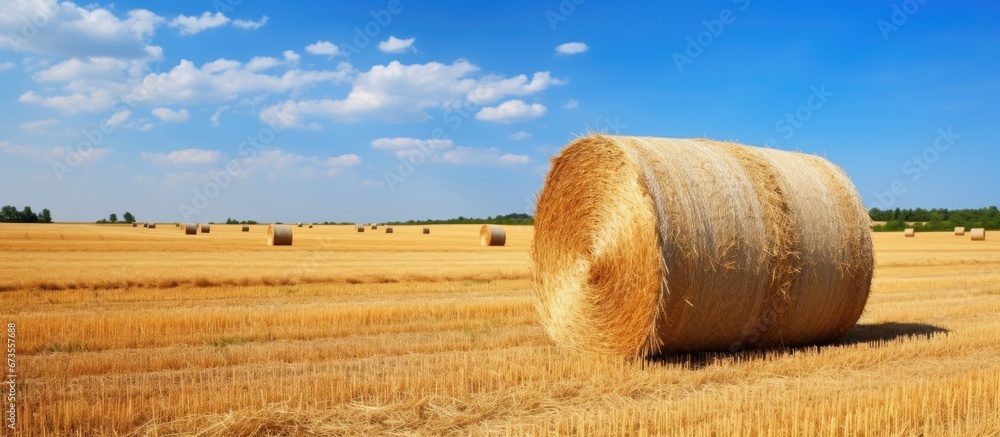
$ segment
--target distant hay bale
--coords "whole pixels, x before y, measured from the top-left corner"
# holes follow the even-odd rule
[[[148,226],[149,229],[154,229],[156,228],[156,224],[154,223],[150,223]]]
[[[536,206],[533,245],[533,290],[541,321],[551,338],[561,346],[629,357],[645,357],[665,354],[828,343],[841,339],[858,322],[868,298],[874,265],[870,219],[853,184],[839,167],[818,156],[709,140],[588,135],[571,143],[554,158]]]
[[[250,231],[250,227],[247,225],[243,225],[241,231],[244,232],[248,232]]]
[[[371,227],[372,230],[376,230],[378,229],[378,225],[376,224],[372,224]]]
[[[957,236],[964,236],[966,231],[965,232],[965,227],[955,227],[954,230],[954,235]]]
[[[200,228],[200,231],[202,234],[206,234],[210,233],[210,224],[206,224],[208,223],[204,224],[199,224]]]
[[[269,246],[288,246],[292,245],[293,236],[292,235],[292,227],[285,225],[276,225],[272,224],[268,226],[268,235],[267,240]]]
[[[310,229],[312,229],[314,225],[315,224],[309,224],[308,227]]]
[[[970,230],[970,232],[972,241],[986,241],[986,232],[985,228],[974,228]]]
[[[430,234],[430,228],[426,228],[425,226],[422,231],[423,234]]]
[[[389,233],[389,234],[393,233],[393,228],[391,227],[386,227],[385,232],[385,233]]]
[[[174,222],[175,227],[179,227],[181,226],[180,223],[176,222]]]
[[[188,223],[184,225],[185,235],[196,235],[197,233],[198,228],[198,224],[192,223]]]
[[[144,222],[143,225],[144,228],[148,228],[148,223]]]
[[[303,228],[303,224],[302,222],[298,222],[297,225],[297,227],[301,228],[302,226]]]
[[[134,222],[131,224],[133,228],[135,228],[139,225],[135,222]]]
[[[907,237],[915,237],[915,230],[912,228],[908,228],[904,230],[904,236]]]
[[[504,246],[505,244],[506,238],[504,229],[497,225],[482,225],[480,232],[481,245],[486,246]]]
[[[365,231],[365,227],[363,225],[359,225],[355,228],[357,228],[357,232],[363,232]]]

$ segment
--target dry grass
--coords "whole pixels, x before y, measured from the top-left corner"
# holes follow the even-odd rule
[[[260,244],[259,236],[241,233],[241,226],[217,226],[207,238],[185,237],[182,232],[138,233],[126,226],[54,225],[0,225],[0,313],[4,322],[18,322],[19,412],[21,435],[219,435],[441,434],[892,435],[997,435],[1000,422],[1000,242],[954,238],[951,233],[923,233],[916,240],[885,233],[874,235],[878,263],[868,310],[843,344],[791,350],[676,356],[657,361],[629,361],[570,353],[553,346],[538,321],[529,289],[531,228],[507,227],[507,247],[480,247],[475,226],[439,226],[428,236],[418,227],[396,226],[396,234],[358,233],[353,226],[320,226],[278,253]]]

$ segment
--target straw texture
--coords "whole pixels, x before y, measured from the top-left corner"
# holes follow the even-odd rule
[[[986,232],[985,228],[974,228],[970,230],[970,232],[972,241],[985,241],[986,237]]]
[[[852,183],[841,169],[820,157],[716,141],[592,135],[575,140],[554,159],[536,208],[533,248],[533,288],[542,322],[554,342],[567,347],[631,357],[676,353],[824,343],[839,340],[861,317],[869,292],[874,262],[868,216]]]
[[[199,224],[200,230],[200,231],[202,234],[206,234],[210,233],[210,224],[206,224],[208,223],[204,224]]]
[[[912,228],[908,228],[904,230],[904,236],[907,237],[915,237],[915,230]]]
[[[957,236],[964,236],[965,234],[965,228],[963,227],[956,227],[954,230],[954,235]]]
[[[197,233],[198,228],[198,224],[190,223],[188,223],[184,225],[185,235],[196,235]]]
[[[480,235],[481,245],[486,246],[505,246],[506,238],[504,229],[496,225],[483,225],[480,231]]]
[[[271,224],[268,226],[267,241],[269,246],[288,246],[292,245],[293,237],[291,227],[286,225],[277,225]]]

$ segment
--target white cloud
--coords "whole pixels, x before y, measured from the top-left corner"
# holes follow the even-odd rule
[[[164,21],[150,11],[141,9],[129,11],[125,20],[119,19],[108,9],[95,6],[81,7],[69,1],[59,3],[55,0],[9,0],[4,2],[0,16],[0,48],[50,55],[72,57],[112,57],[122,59],[145,59],[157,51],[146,44],[145,39],[153,34],[156,27]],[[32,31],[29,38],[25,29]]]
[[[316,41],[318,42],[306,46],[305,49],[308,53],[315,55],[326,56],[330,59],[341,54],[340,50],[338,46],[328,41]]]
[[[571,55],[578,54],[586,52],[589,48],[585,43],[579,42],[570,42],[561,44],[556,47],[556,53],[559,55]]]
[[[81,112],[99,112],[108,109],[120,94],[108,89],[90,89],[79,92],[75,92],[69,95],[48,97],[44,97],[31,91],[29,91],[19,97],[19,102],[39,105],[59,110],[69,115],[71,115]]]
[[[244,158],[240,162],[242,171],[237,176],[242,177],[249,177],[262,172],[268,179],[275,180],[285,178],[315,175],[319,172],[326,176],[331,177],[340,173],[346,168],[360,165],[363,161],[358,155],[350,154],[328,157],[313,156],[309,157],[276,149],[266,149],[253,156]]]
[[[0,71],[10,70],[11,69],[16,68],[16,64],[12,62],[7,61],[5,62],[0,63]]]
[[[397,138],[380,138],[372,141],[371,146],[376,149],[387,150],[422,149],[435,149],[452,147],[454,144],[452,140],[448,140],[432,139],[424,140],[413,138],[399,137]]]
[[[346,154],[340,156],[330,157],[325,160],[325,165],[333,167],[346,167],[359,165],[363,160],[357,155],[353,154]]]
[[[301,59],[301,55],[292,50],[286,50],[282,53],[286,62],[290,67],[294,67],[298,65],[298,64]]]
[[[377,65],[356,77],[350,92],[345,98],[338,100],[330,99],[287,101],[272,106],[260,112],[260,120],[284,127],[306,127],[305,118],[310,116],[330,118],[342,122],[353,122],[371,118],[394,122],[409,122],[429,120],[431,116],[426,112],[431,109],[455,109],[467,104],[480,104],[499,100],[508,95],[525,95],[540,92],[553,85],[562,85],[563,81],[552,79],[548,72],[536,72],[530,83],[525,75],[508,78],[492,74],[481,78],[472,77],[480,68],[464,60],[459,60],[449,65],[435,62],[424,64],[404,65],[395,60],[386,65]]]
[[[59,121],[55,119],[44,119],[42,120],[37,120],[24,122],[19,125],[20,128],[26,131],[36,133],[47,133],[59,123]]]
[[[212,125],[217,127],[221,125],[219,119],[222,114],[231,108],[227,105],[217,108],[216,110],[210,118]]]
[[[57,146],[50,149],[14,144],[4,140],[0,140],[0,152],[11,155],[19,156],[38,161],[49,161],[64,160],[68,154],[73,155],[73,160],[81,162],[89,162],[98,160],[112,151],[111,149],[93,148],[83,151],[73,151],[67,148],[61,146]]]
[[[272,57],[262,57],[258,56],[253,58],[247,63],[245,68],[247,71],[256,72],[265,70],[273,68],[282,64],[282,62]]]
[[[130,119],[132,115],[132,111],[125,109],[112,114],[106,121],[105,124],[109,126],[116,127],[121,125],[126,122]]]
[[[69,82],[87,80],[103,80],[111,82],[119,82],[125,79],[129,69],[134,66],[141,69],[143,64],[106,57],[96,57],[84,60],[74,58],[64,61],[34,74],[33,78],[40,82]]]
[[[213,13],[205,12],[200,16],[193,16],[179,15],[172,20],[167,24],[171,27],[180,28],[180,35],[193,35],[212,28],[223,26],[229,23],[230,19],[220,12]]]
[[[529,138],[533,135],[531,133],[524,131],[518,131],[511,135],[510,136],[509,138],[515,141],[521,141]]]
[[[579,102],[578,101],[574,99],[569,99],[563,106],[563,108],[568,109],[574,109],[578,107],[579,106]]]
[[[408,51],[415,51],[414,43],[416,38],[411,38],[401,39],[391,35],[388,40],[379,42],[377,48],[381,51],[388,53],[402,53]]]
[[[238,19],[233,21],[233,25],[242,29],[247,30],[255,30],[260,28],[267,24],[270,18],[266,15],[263,15],[259,21],[247,20]]]
[[[510,123],[527,120],[540,117],[546,113],[547,108],[543,105],[536,103],[530,105],[520,100],[509,100],[495,107],[485,107],[476,114],[474,118],[484,121],[500,123]]]
[[[459,146],[454,149],[444,153],[441,158],[444,162],[456,165],[481,165],[512,166],[521,165],[530,162],[530,157],[523,155],[505,154],[501,154],[499,150],[495,148],[481,148],[465,147]]]
[[[221,152],[215,150],[193,149],[185,149],[171,152],[166,154],[156,153],[148,153],[144,152],[140,154],[141,158],[162,165],[198,165],[211,164],[217,161],[221,158]]]
[[[179,111],[174,111],[167,108],[156,108],[151,111],[154,116],[155,116],[164,122],[176,123],[185,122],[190,119],[190,112],[186,109],[182,109]]]

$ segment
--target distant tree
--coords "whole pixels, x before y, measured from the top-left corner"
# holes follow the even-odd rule
[[[39,215],[38,218],[40,222],[45,223],[51,223],[52,221],[51,214],[50,210],[46,209],[43,209]]]
[[[116,223],[118,222],[118,218],[116,214],[115,213],[111,213],[108,220],[111,223]]]
[[[20,214],[16,207],[9,205],[7,205],[0,208],[0,222],[15,222],[19,221],[19,216]]]
[[[30,206],[25,206],[20,215],[20,222],[27,223],[34,223],[38,222],[38,217],[32,210]]]
[[[123,219],[125,223],[129,223],[130,224],[135,222],[135,217],[130,212],[126,211],[123,215]]]

